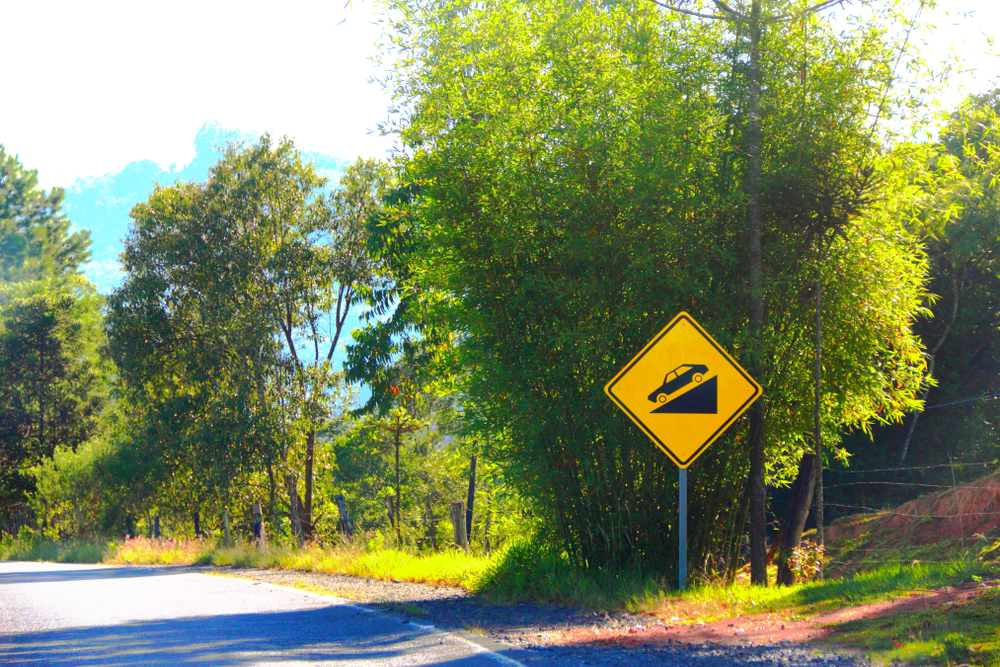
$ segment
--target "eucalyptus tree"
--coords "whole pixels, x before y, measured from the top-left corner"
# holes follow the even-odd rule
[[[348,168],[339,189],[328,197],[323,191],[325,181],[286,138],[275,143],[265,134],[255,146],[230,146],[203,184],[181,184],[158,189],[132,212],[133,224],[123,255],[126,283],[109,298],[108,343],[130,395],[160,420],[156,432],[169,434],[163,446],[192,462],[191,469],[206,471],[210,484],[223,487],[236,475],[266,468],[272,486],[284,487],[290,519],[300,539],[311,535],[315,433],[332,414],[337,376],[332,361],[360,285],[368,281],[374,269],[366,250],[364,219],[379,196],[383,171],[377,163],[362,161]],[[304,478],[305,501],[300,501],[299,475]]]

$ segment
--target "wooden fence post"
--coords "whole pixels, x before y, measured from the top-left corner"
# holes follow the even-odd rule
[[[225,546],[231,546],[232,542],[231,538],[230,521],[228,508],[224,508],[222,514],[223,530],[224,534],[223,538]]]
[[[259,502],[252,503],[252,512],[254,524],[253,531],[256,547],[260,550],[266,549],[267,546],[266,533],[261,506]]]
[[[199,511],[196,509],[192,511],[193,524],[194,526],[195,537],[198,538],[202,537],[201,529],[200,524],[200,516]]]
[[[158,540],[160,537],[160,516],[155,516],[153,523],[153,537]]]
[[[353,535],[353,527],[348,512],[345,499],[343,495],[338,494],[335,498],[335,501],[338,508],[339,516],[338,528],[340,532],[346,533],[349,537]]]
[[[464,504],[462,500],[458,500],[450,502],[450,517],[453,525],[454,539],[455,544],[468,552],[468,541],[466,531]]]

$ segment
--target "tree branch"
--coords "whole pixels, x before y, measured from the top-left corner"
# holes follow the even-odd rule
[[[798,12],[771,17],[764,19],[764,22],[769,24],[774,23],[792,21],[802,18],[808,15],[822,11],[835,5],[842,5],[851,0],[825,0]]]
[[[684,9],[662,1],[660,0],[649,0],[653,3],[671,11],[690,16],[699,18],[703,18],[713,20],[731,20],[725,16],[718,15],[704,14],[690,10]]]
[[[720,9],[738,20],[746,18],[721,0],[713,0],[713,3]]]

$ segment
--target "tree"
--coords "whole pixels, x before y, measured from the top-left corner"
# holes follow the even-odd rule
[[[255,146],[230,146],[205,184],[182,184],[159,189],[132,211],[133,225],[124,254],[125,284],[109,298],[109,347],[132,398],[154,415],[162,415],[155,432],[171,434],[164,445],[203,465],[213,485],[223,489],[236,474],[267,468],[273,491],[275,472],[287,495],[288,515],[300,538],[310,537],[315,436],[335,408],[332,388],[339,381],[331,363],[349,313],[373,270],[365,250],[365,217],[381,192],[384,170],[375,162],[361,161],[347,169],[339,190],[328,197],[321,192],[325,182],[286,138],[275,143],[265,134]],[[299,499],[299,474],[305,480],[305,501]]]
[[[415,320],[454,325],[456,363],[469,419],[487,434],[507,471],[550,515],[568,552],[580,565],[670,568],[675,561],[672,465],[610,407],[600,388],[679,309],[690,310],[738,360],[758,346],[767,421],[743,421],[699,460],[693,471],[692,561],[718,556],[732,572],[747,515],[746,456],[751,430],[766,427],[768,466],[776,479],[795,468],[813,419],[800,380],[811,394],[811,344],[795,332],[810,328],[812,299],[801,296],[814,283],[817,230],[842,229],[827,261],[838,276],[853,271],[824,311],[824,328],[853,343],[829,361],[825,428],[832,430],[901,416],[920,377],[919,344],[906,324],[922,305],[925,264],[918,239],[898,224],[912,201],[891,161],[883,159],[871,134],[867,106],[880,100],[894,60],[872,25],[858,42],[844,41],[815,17],[805,17],[816,53],[807,87],[797,74],[803,40],[794,32],[773,33],[760,57],[770,98],[761,108],[761,132],[781,139],[761,143],[760,190],[760,224],[761,282],[748,282],[747,217],[748,136],[746,33],[637,4],[602,6],[433,4],[394,2],[399,59],[392,82],[402,112],[394,126],[407,150],[402,180],[419,188],[407,210],[414,249],[410,283],[399,289],[415,296]],[[758,290],[768,307],[757,330],[749,296]],[[873,243],[894,281],[884,279],[869,253]],[[874,65],[863,73],[851,66],[862,58]]]
[[[762,247],[763,238],[762,197],[766,176],[763,172],[765,159],[762,138],[775,145],[781,143],[762,133],[762,98],[766,74],[772,85],[766,97],[775,98],[775,88],[786,88],[779,79],[789,63],[773,56],[783,51],[781,43],[766,46],[777,53],[762,52],[765,32],[772,27],[801,23],[804,36],[807,27],[825,9],[844,4],[842,0],[807,2],[749,0],[749,6],[740,1],[730,4],[717,0],[710,2],[716,13],[687,9],[668,1],[651,0],[656,4],[679,14],[731,24],[738,38],[744,30],[747,38],[745,80],[746,124],[743,131],[746,160],[743,183],[747,204],[749,326],[752,344],[747,365],[752,376],[763,377],[769,372],[759,345],[764,332],[766,312]],[[800,219],[808,220],[821,259],[824,237],[841,229],[848,221],[840,215],[858,209],[866,198],[872,172],[871,165],[863,163],[874,158],[872,131],[866,127],[873,108],[876,123],[883,114],[896,67],[886,79],[884,71],[890,60],[885,49],[876,57],[873,72],[854,77],[856,85],[848,85],[869,107],[859,114],[857,100],[848,100],[843,110],[829,109],[839,121],[840,139],[849,141],[833,149],[848,155],[849,171],[829,171],[830,163],[808,178],[793,179],[801,189],[785,191],[798,206],[806,203],[805,210],[795,211]],[[751,579],[754,584],[767,585],[765,544],[766,536],[766,445],[765,402],[759,401],[750,407],[749,472]],[[819,461],[817,468],[817,497],[822,499],[821,376],[821,278],[817,273],[814,330],[816,343],[815,356],[814,449]],[[797,63],[803,103],[808,99],[806,76],[812,64],[808,59],[809,42],[803,39],[801,59]],[[797,167],[802,165],[802,138],[813,140],[823,135],[810,128],[803,134],[802,127],[810,122],[801,116],[798,123],[799,146]],[[907,49],[912,20],[898,56]],[[822,501],[816,505],[822,534]],[[852,63],[841,62],[840,67],[849,72]],[[885,3],[891,8],[898,3]]]
[[[35,477],[30,468],[52,457],[58,447],[74,449],[94,434],[103,401],[103,383],[97,360],[100,302],[92,285],[81,278],[75,278],[75,290],[35,293],[16,299],[0,311],[0,507],[6,510],[24,502],[35,489]]]
[[[37,172],[25,168],[16,157],[9,156],[0,145],[0,506],[8,515],[16,506],[24,507],[36,484],[31,467],[51,457],[58,446],[74,448],[93,433],[102,403],[102,374],[99,368],[96,351],[100,343],[100,311],[102,303],[93,286],[79,275],[80,266],[89,259],[89,233],[83,230],[71,232],[71,224],[61,210],[63,191],[57,188],[47,192],[38,187]]]
[[[997,216],[998,204],[996,182],[1000,159],[997,130],[1000,125],[1000,95],[995,91],[989,94],[971,97],[961,109],[952,114],[951,120],[940,135],[940,151],[930,156],[931,167],[955,172],[943,203],[951,206],[954,212],[943,221],[928,221],[927,226],[931,236],[929,244],[935,265],[935,282],[944,307],[943,317],[935,317],[937,331],[927,331],[933,343],[929,351],[925,385],[921,398],[925,403],[935,379],[935,365],[940,351],[947,341],[962,311],[964,293],[978,283],[989,283],[997,273],[995,256],[1000,238]],[[902,467],[906,461],[911,441],[923,410],[918,408],[911,416],[899,451],[897,467]]]
[[[85,230],[70,231],[71,223],[61,210],[64,194],[63,189],[55,188],[47,192],[38,188],[37,171],[25,169],[17,158],[8,155],[0,144],[0,282],[25,282],[48,278],[65,278],[78,272],[82,264],[89,260],[89,232]]]

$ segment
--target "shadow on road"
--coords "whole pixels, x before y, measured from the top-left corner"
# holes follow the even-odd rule
[[[89,580],[103,580],[174,575],[199,571],[187,566],[165,566],[161,567],[83,567],[75,569],[48,569],[31,572],[0,573],[0,586],[18,584],[77,582]]]
[[[441,637],[391,617],[363,613],[351,607],[336,606],[302,611],[225,615],[138,622],[113,626],[79,628],[0,635],[0,665],[163,665],[194,664],[205,666],[237,666],[297,662],[361,666],[427,664],[461,667],[489,664],[482,656],[461,657],[421,655],[421,649],[432,651],[443,641]],[[363,632],[367,629],[372,631],[367,639]]]

